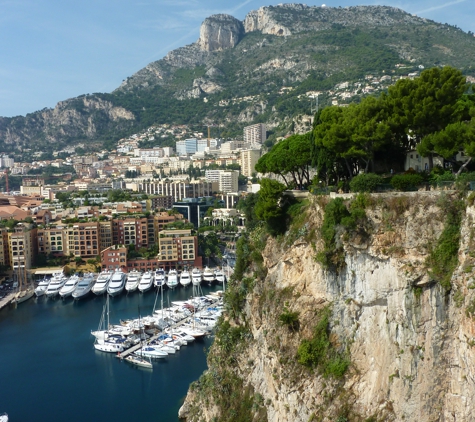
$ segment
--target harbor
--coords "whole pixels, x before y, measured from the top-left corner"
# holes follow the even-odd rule
[[[38,420],[61,421],[66,417],[73,422],[86,420],[123,421],[134,420],[145,421],[177,421],[177,413],[190,383],[197,380],[206,367],[205,350],[212,344],[212,335],[196,341],[164,359],[154,360],[154,371],[128,364],[114,354],[94,350],[91,331],[96,329],[107,295],[97,296],[92,294],[82,300],[40,297],[35,297],[15,307],[8,306],[0,311],[0,379],[9,381],[0,383],[0,407],[7,412],[11,420]],[[144,293],[136,292],[110,297],[110,323],[137,318],[138,310],[144,314],[152,314],[156,300],[156,287]],[[168,306],[174,301],[187,301],[192,295],[192,287],[163,290],[164,303]],[[221,290],[223,286],[207,286],[202,287],[204,295]],[[25,397],[29,403],[25,407]]]

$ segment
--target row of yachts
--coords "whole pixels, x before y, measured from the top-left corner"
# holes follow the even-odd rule
[[[103,271],[96,277],[96,273],[87,273],[81,276],[77,274],[68,277],[61,271],[54,273],[52,277],[41,280],[35,290],[36,296],[57,297],[67,298],[71,296],[75,299],[80,299],[86,296],[91,292],[97,295],[107,294],[114,297],[124,291],[128,292],[139,291],[143,293],[149,290],[154,286],[159,288],[167,286],[168,288],[173,289],[180,285],[186,287],[190,285],[198,286],[204,283],[210,285],[214,283],[223,284],[226,280],[226,276],[221,269],[213,269],[206,267],[203,272],[199,268],[195,268],[191,271],[185,270],[179,273],[174,269],[170,269],[167,274],[164,269],[160,268],[154,271],[147,271],[143,273],[135,270],[125,273],[119,269],[112,271]]]
[[[152,315],[129,320],[120,320],[120,324],[113,325],[109,324],[109,295],[105,303],[98,329],[90,332],[95,337],[94,345],[95,349],[102,352],[115,353],[120,358],[138,366],[152,368],[151,359],[162,359],[179,351],[181,347],[185,346],[206,335],[213,330],[223,310],[222,297],[217,293],[205,296],[195,297],[187,301],[178,301],[172,302],[172,306],[164,309],[162,299],[162,308],[154,311]]]

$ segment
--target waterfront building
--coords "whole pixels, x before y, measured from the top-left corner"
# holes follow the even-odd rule
[[[198,241],[197,236],[192,235],[190,229],[185,230],[163,230],[159,232],[159,262],[161,266],[167,270],[174,268],[179,268],[195,266],[202,267],[201,257],[198,256]]]
[[[128,217],[130,218],[116,219],[112,219],[113,235],[113,244],[116,245],[121,244],[126,245],[133,244],[138,248],[145,247],[146,249],[149,245],[148,238],[148,222],[146,217]]]
[[[23,268],[30,269],[35,261],[37,253],[37,229],[30,224],[21,222],[12,229],[14,230],[8,232],[9,259],[12,269],[14,270]]]
[[[120,245],[114,245],[100,252],[102,270],[112,270],[121,269],[125,271],[127,267],[127,247]]]
[[[100,230],[99,222],[86,222],[84,223],[76,223],[71,227],[67,228],[67,248],[66,253],[71,254],[76,257],[87,258],[94,258],[99,255],[100,241],[99,242]]]
[[[103,221],[99,221],[99,239],[100,249],[101,251],[110,247],[113,245],[113,224],[111,220],[105,220]]]
[[[49,255],[49,254],[62,255],[64,254],[64,248],[67,243],[67,231],[65,226],[55,226],[51,227],[47,227],[38,229],[37,234],[37,243],[38,253]]]

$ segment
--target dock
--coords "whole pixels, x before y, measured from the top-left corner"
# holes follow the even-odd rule
[[[15,298],[15,294],[13,293],[9,293],[9,294],[4,297],[5,298],[0,299],[0,309],[1,309],[9,305],[13,300]]]

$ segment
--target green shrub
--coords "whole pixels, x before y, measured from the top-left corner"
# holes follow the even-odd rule
[[[464,204],[463,200],[457,199],[452,199],[443,195],[440,200],[439,206],[446,214],[446,219],[443,232],[439,237],[435,246],[432,250],[428,258],[427,263],[431,268],[431,276],[436,280],[448,291],[451,289],[451,277],[458,263],[458,254],[460,239],[460,229]]]
[[[350,188],[352,192],[374,192],[377,190],[377,186],[383,183],[383,178],[380,176],[373,173],[363,173],[365,174],[360,174],[353,178],[350,182]]]
[[[397,175],[393,176],[390,182],[394,189],[401,191],[409,191],[416,190],[418,186],[424,182],[424,177],[419,174],[405,174],[401,175]]]
[[[287,307],[284,307],[284,312],[279,316],[279,320],[283,325],[287,325],[291,331],[297,331],[299,328],[300,323],[299,322],[299,312],[294,312],[290,311]]]
[[[349,360],[342,354],[337,352],[334,348],[329,339],[329,320],[331,312],[330,307],[326,307],[320,311],[318,316],[319,320],[314,330],[313,336],[310,340],[304,339],[299,346],[297,354],[298,363],[310,368],[316,368],[326,377],[340,378],[344,375],[350,364]]]

